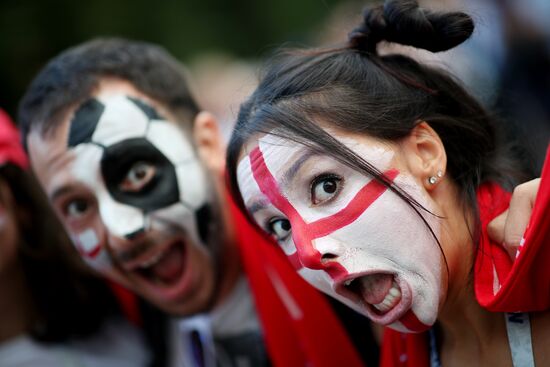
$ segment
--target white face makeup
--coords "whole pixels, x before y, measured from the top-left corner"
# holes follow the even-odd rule
[[[403,331],[422,331],[435,322],[441,296],[442,256],[436,240],[416,212],[404,201],[383,185],[325,155],[314,154],[304,146],[269,134],[259,139],[259,144],[240,161],[238,168],[238,183],[246,207],[260,226],[274,236],[299,273],[311,284],[379,323]],[[357,140],[332,134],[345,145],[384,173],[428,210],[432,209],[431,200],[420,185],[407,171],[392,148],[374,139]],[[420,210],[437,236],[439,231],[439,219]]]
[[[191,144],[191,140],[176,123],[166,120],[146,101],[128,94],[100,94],[84,103],[75,112],[64,135],[66,148],[53,148],[57,142],[41,140],[33,145],[42,147],[42,154],[31,144],[31,157],[40,179],[83,258],[94,268],[149,298],[155,303],[163,305],[181,303],[196,293],[210,292],[213,285],[203,286],[200,282],[208,272],[210,281],[214,280],[211,250],[206,246],[211,228],[209,205],[213,197],[206,173]]]

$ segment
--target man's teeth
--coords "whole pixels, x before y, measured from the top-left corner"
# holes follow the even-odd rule
[[[400,301],[401,297],[401,292],[397,283],[393,280],[392,286],[389,290],[382,302],[373,305],[376,309],[382,312],[386,312],[390,310]]]
[[[146,260],[140,264],[140,267],[146,269],[144,268],[148,268],[160,261],[164,254],[164,251],[161,252],[147,260]]]

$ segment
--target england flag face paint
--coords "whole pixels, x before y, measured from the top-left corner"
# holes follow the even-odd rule
[[[208,246],[211,229],[210,204],[213,197],[206,172],[197,156],[187,133],[175,123],[168,120],[146,100],[136,95],[105,93],[88,100],[78,107],[65,126],[51,139],[36,139],[29,144],[34,167],[53,204],[69,232],[81,256],[93,267],[130,288],[164,309],[184,315],[196,311],[198,303],[208,303],[214,288],[214,269],[212,255]]]
[[[316,154],[304,146],[272,135],[265,135],[244,155],[238,166],[238,184],[246,207],[258,225],[274,237],[299,273],[311,284],[379,323],[403,331],[416,332],[424,330],[435,322],[442,295],[442,256],[437,243],[429,229],[415,211],[392,191],[371,177],[367,177],[325,155]],[[355,138],[333,135],[345,145],[384,173],[388,179],[402,188],[428,210],[432,209],[431,200],[400,160],[397,151],[390,146],[371,138]],[[423,213],[434,232],[438,236],[440,224],[436,216]]]

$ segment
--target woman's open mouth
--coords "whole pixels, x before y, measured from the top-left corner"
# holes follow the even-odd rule
[[[406,282],[399,280],[396,275],[385,273],[372,273],[370,274],[356,274],[349,277],[344,281],[338,283],[335,289],[337,293],[361,305],[368,317],[377,323],[384,325],[388,325],[397,321],[410,309],[412,302],[412,298],[410,290]]]

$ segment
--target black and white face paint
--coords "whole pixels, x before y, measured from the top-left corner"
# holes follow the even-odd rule
[[[125,95],[100,95],[81,104],[72,119],[67,143],[75,155],[71,171],[73,178],[86,186],[95,194],[102,221],[111,235],[130,239],[146,231],[153,225],[158,229],[175,226],[181,228],[194,243],[206,244],[208,234],[210,190],[204,169],[195,153],[189,137],[173,122],[169,122],[159,115],[155,109],[145,102]],[[99,270],[106,271],[111,266],[109,254],[93,228],[87,228],[80,232],[71,234],[76,246],[88,262]]]

